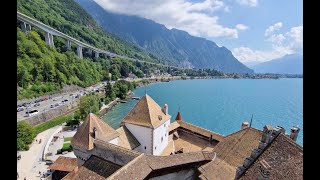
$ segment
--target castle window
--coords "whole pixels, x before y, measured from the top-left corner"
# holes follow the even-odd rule
[[[155,149],[156,151],[156,147],[155,145]]]
[[[161,142],[163,142],[163,137],[161,137]]]
[[[145,149],[146,151],[146,147],[145,145]]]

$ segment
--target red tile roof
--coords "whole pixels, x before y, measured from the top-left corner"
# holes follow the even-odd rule
[[[77,146],[84,149],[89,150],[93,149],[93,143],[94,139],[93,134],[93,129],[95,126],[96,130],[96,139],[99,139],[107,142],[119,136],[120,136],[120,134],[97,116],[92,113],[90,113],[87,117],[86,119],[78,129],[76,133],[72,139],[71,142],[73,146]]]
[[[53,170],[62,171],[71,172],[73,169],[77,167],[77,158],[73,158],[67,157],[59,156],[57,160],[47,168]]]
[[[120,166],[109,161],[108,161],[96,156],[91,156],[80,168],[76,169],[63,178],[63,180],[87,180],[91,179],[98,180],[103,180],[107,178],[116,171],[122,167]]]
[[[264,177],[269,176],[268,179],[283,179],[298,180],[303,179],[303,148],[295,142],[281,132],[266,148],[251,165],[240,177],[240,179],[247,180],[254,180],[260,177]]]

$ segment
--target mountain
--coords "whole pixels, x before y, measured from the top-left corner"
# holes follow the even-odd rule
[[[265,62],[259,64],[252,67],[256,73],[269,73],[288,74],[302,74],[303,72],[303,56],[300,54],[292,54],[290,55],[286,55],[280,58]]]
[[[135,16],[131,16],[112,13],[105,10],[95,2],[92,0],[74,0],[82,7],[107,31],[119,37],[124,40],[140,47],[157,57],[158,57],[170,64],[176,64],[182,67],[195,68],[213,68],[220,71],[242,73],[253,73],[253,70],[250,69],[237,60],[227,48],[218,46],[213,42],[202,38],[191,36],[187,32],[175,29],[169,30],[163,25],[156,23],[153,21]]]
[[[243,64],[250,68],[251,68],[256,65],[262,63],[259,61],[251,61],[247,62],[243,62]]]

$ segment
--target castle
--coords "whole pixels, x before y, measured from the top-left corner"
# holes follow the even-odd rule
[[[121,122],[120,128],[114,129],[94,114],[90,113],[78,130],[71,142],[77,159],[77,165],[62,178],[66,180],[73,179],[117,179],[121,180],[130,179],[303,179],[303,148],[295,142],[300,129],[296,127],[292,128],[290,135],[286,135],[283,127],[266,125],[262,131],[248,126],[247,122],[243,123],[240,130],[225,136],[191,124],[184,121],[179,111],[173,123],[168,112],[168,107],[166,103],[162,108],[146,93]],[[65,164],[56,161],[57,166]]]

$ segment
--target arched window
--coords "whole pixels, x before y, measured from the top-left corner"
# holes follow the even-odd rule
[[[146,151],[146,147],[145,145],[145,149]]]

